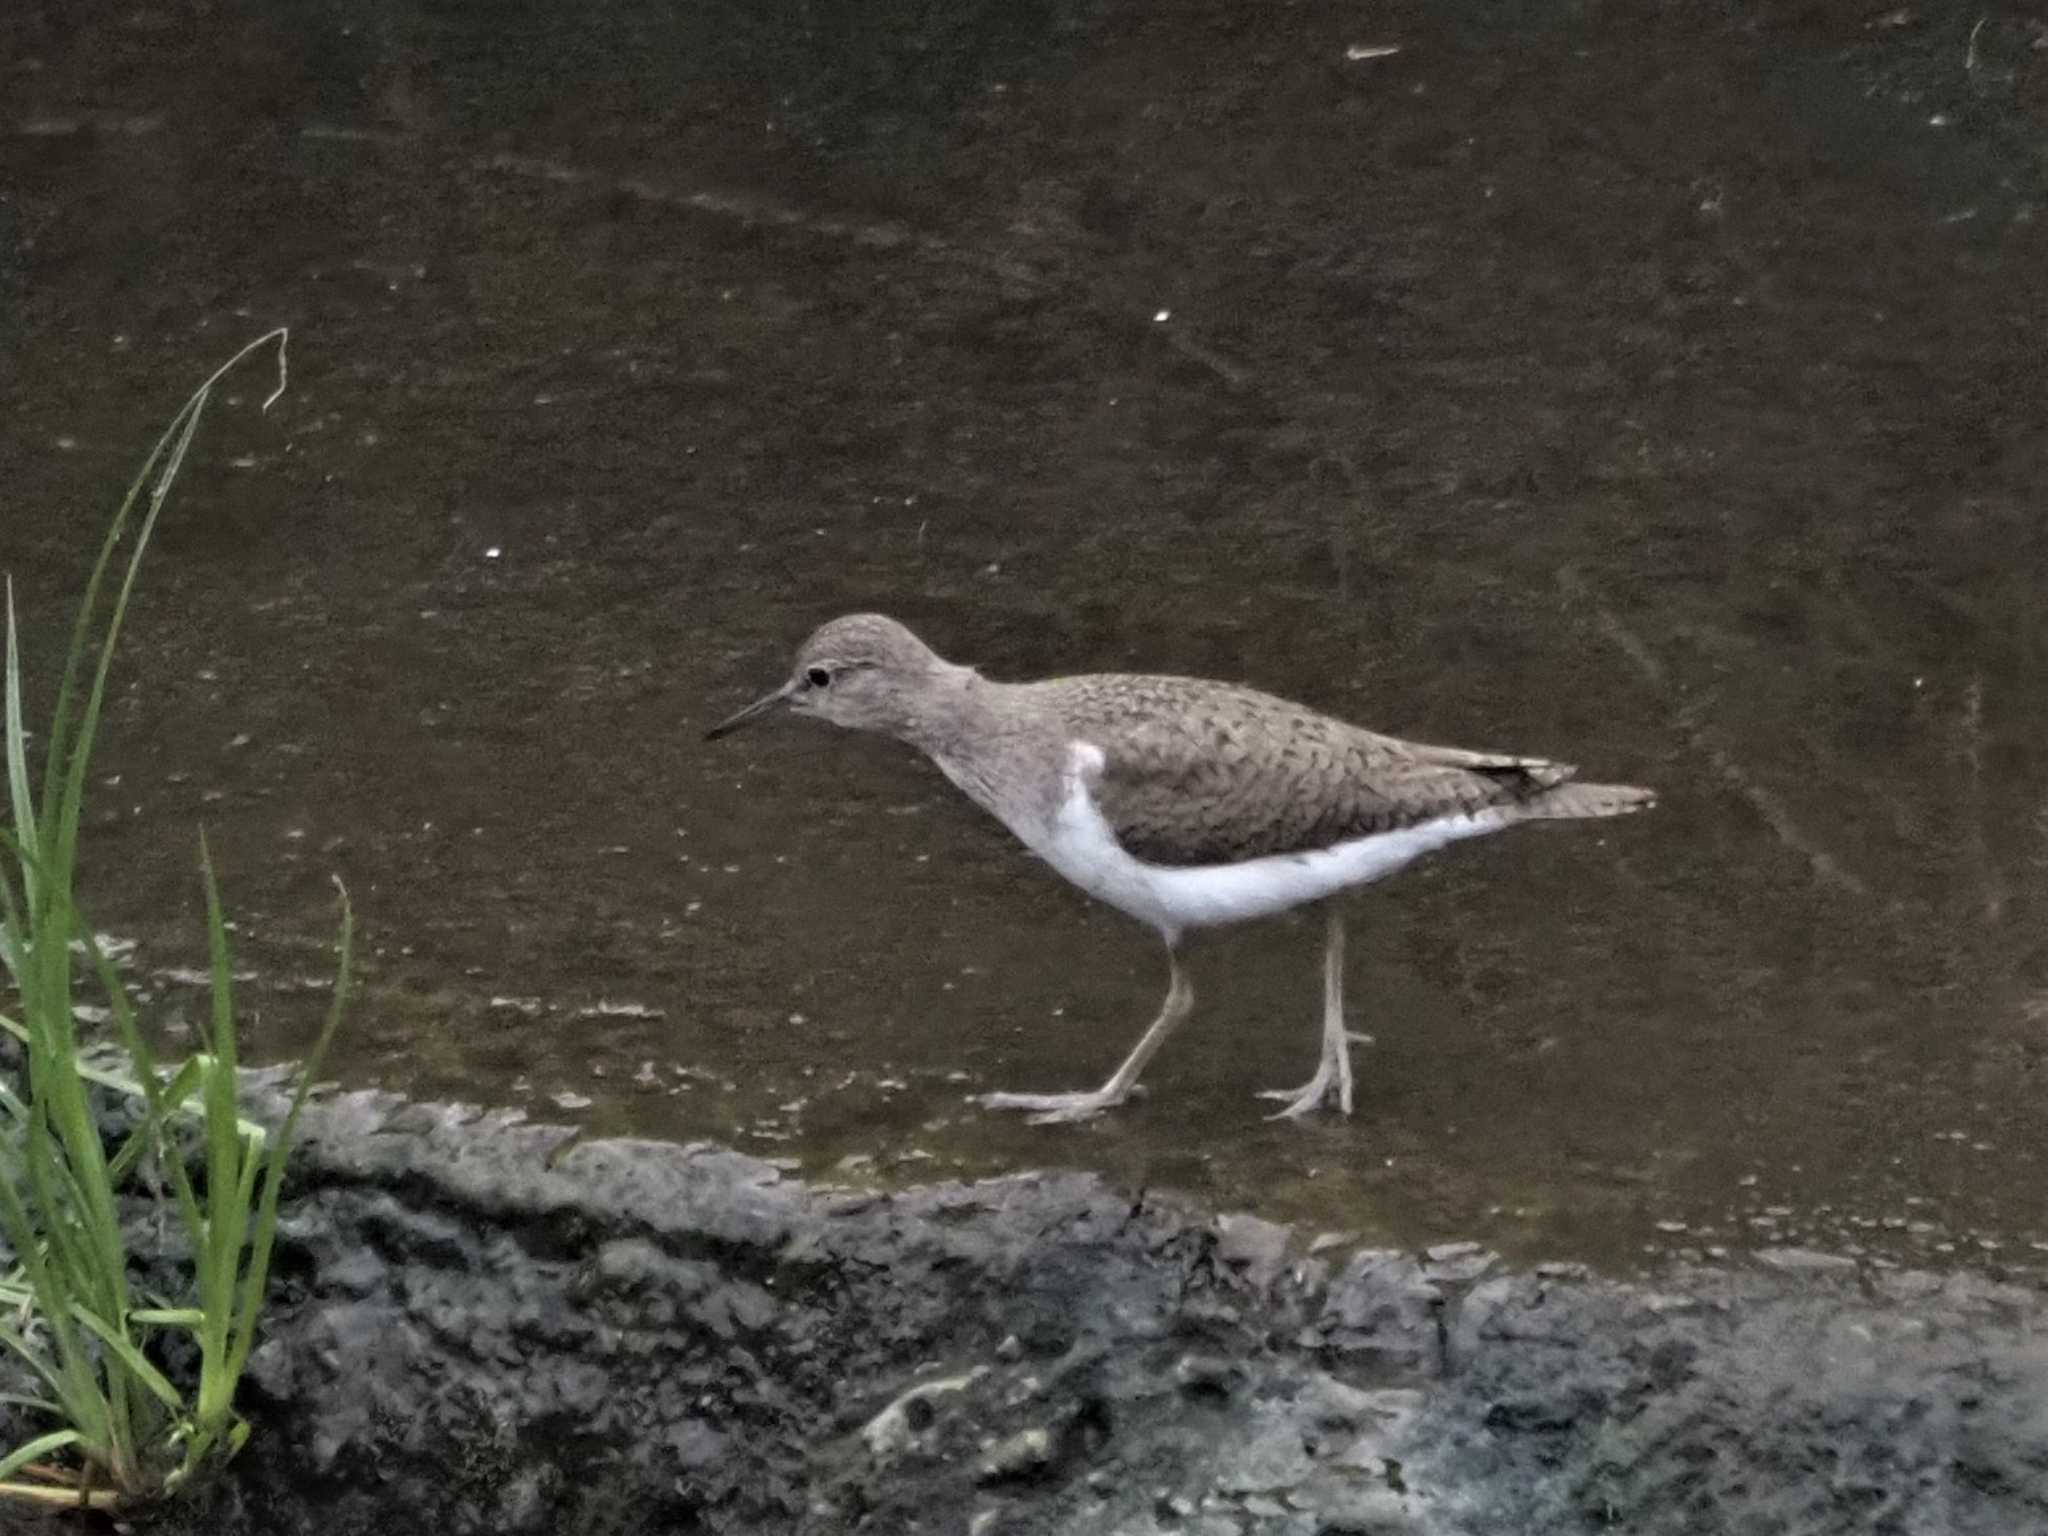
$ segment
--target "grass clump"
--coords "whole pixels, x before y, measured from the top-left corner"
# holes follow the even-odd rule
[[[19,995],[19,1019],[0,1015],[0,1027],[20,1042],[27,1069],[15,1087],[0,1079],[0,1232],[15,1267],[0,1277],[0,1346],[28,1365],[35,1395],[0,1397],[0,1402],[48,1419],[50,1427],[0,1455],[0,1503],[113,1509],[169,1494],[237,1451],[249,1433],[233,1402],[262,1310],[284,1166],[307,1092],[342,1015],[351,981],[352,916],[342,891],[338,971],[331,1007],[275,1135],[239,1117],[234,1008],[225,923],[210,860],[200,845],[210,951],[211,1007],[199,1051],[172,1070],[159,1065],[138,1028],[130,995],[74,899],[79,833],[89,763],[114,652],[146,548],[214,388],[234,366],[273,345],[284,391],[287,332],[278,329],[245,346],[192,395],[167,427],[131,484],[103,542],[78,611],[37,776],[31,771],[12,583],[7,590],[3,736],[8,809],[0,824],[0,961]],[[123,1193],[147,1167],[157,1199],[173,1207],[192,1255],[190,1294],[175,1299],[139,1294],[132,1280],[121,1214]],[[81,1062],[74,1030],[74,957],[82,953],[129,1058],[133,1074],[110,1073]],[[110,1150],[92,1111],[88,1084],[124,1090],[140,1102],[139,1124]],[[196,1386],[185,1392],[152,1360],[151,1338],[164,1330],[188,1334],[200,1359]]]

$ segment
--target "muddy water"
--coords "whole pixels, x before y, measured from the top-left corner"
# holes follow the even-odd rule
[[[367,989],[338,1061],[342,1076],[667,1137],[715,1137],[860,1179],[1065,1162],[1355,1233],[1629,1262],[1661,1251],[1790,1243],[2010,1264],[2048,1240],[2048,649],[2041,614],[2048,32],[2010,9],[1963,17],[1786,6],[1240,6],[490,6],[81,7],[2,20],[0,548],[47,670],[101,519],[158,423],[205,370],[267,324],[294,327],[291,391],[264,417],[253,371],[205,429],[135,611],[100,769],[90,856],[97,924],[142,941],[133,965],[173,1039],[196,1004],[195,832],[209,829],[237,919],[254,1047],[288,1054],[317,1016],[336,873],[365,921]],[[790,646],[821,617],[884,607],[996,676],[1131,667],[1235,676],[1393,732],[1563,756],[1667,794],[1655,816],[1467,844],[1354,901],[1351,992],[1364,1078],[1353,1121],[1272,1126],[1249,1091],[1300,1082],[1315,1058],[1318,929],[1284,920],[1208,939],[1192,952],[1199,1011],[1149,1071],[1150,1099],[1094,1126],[1039,1130],[970,1110],[969,1090],[1092,1085],[1151,1016],[1164,976],[1155,939],[1067,890],[901,749],[784,724],[704,747],[700,728],[779,678]]]

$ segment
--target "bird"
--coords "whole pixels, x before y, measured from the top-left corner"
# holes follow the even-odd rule
[[[1343,1007],[1344,891],[1384,879],[1438,847],[1527,821],[1605,818],[1649,809],[1658,798],[1651,788],[1579,782],[1573,765],[1542,758],[1430,745],[1376,733],[1251,687],[1185,676],[1096,673],[1005,683],[943,658],[902,623],[879,613],[853,613],[822,624],[801,645],[785,682],[705,731],[711,741],[777,711],[894,738],[924,753],[951,783],[1075,887],[1157,931],[1168,952],[1168,988],[1159,1012],[1109,1078],[1095,1089],[1049,1093],[993,1092],[974,1096],[985,1109],[1025,1111],[1037,1124],[1084,1121],[1129,1100],[1147,1063],[1191,1011],[1195,997],[1181,954],[1186,934],[1318,903],[1324,908],[1323,1011],[1319,1065],[1304,1086],[1263,1094],[1282,1103],[1273,1118],[1299,1119],[1325,1107],[1353,1113],[1354,1079]]]

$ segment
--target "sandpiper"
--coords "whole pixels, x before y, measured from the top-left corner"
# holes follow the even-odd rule
[[[1609,817],[1653,806],[1653,790],[1575,782],[1573,766],[1544,759],[1426,745],[1374,733],[1264,693],[1226,683],[1174,676],[1086,674],[1026,683],[998,683],[940,657],[903,625],[880,614],[854,614],[823,624],[802,644],[787,682],[705,733],[712,740],[776,708],[898,738],[924,752],[955,785],[1076,887],[1156,929],[1167,945],[1170,981],[1162,1009],[1112,1076],[1094,1091],[980,1094],[984,1107],[1029,1111],[1037,1122],[1079,1121],[1126,1101],[1146,1064],[1191,1008],[1194,996],[1178,951],[1186,931],[1271,915],[1316,900],[1326,905],[1321,1058],[1305,1086],[1262,1095],[1285,1101],[1276,1117],[1300,1117],[1331,1101],[1351,1114],[1353,1081],[1342,1002],[1344,928],[1338,893],[1385,877],[1441,845],[1529,820]]]

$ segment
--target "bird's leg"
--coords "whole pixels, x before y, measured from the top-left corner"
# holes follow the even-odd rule
[[[1082,1120],[1123,1103],[1133,1092],[1138,1076],[1166,1038],[1191,1010],[1194,994],[1173,944],[1169,944],[1170,983],[1161,1011],[1120,1066],[1104,1084],[1096,1090],[1051,1094],[991,1093],[975,1097],[984,1108],[1030,1111],[1032,1123],[1041,1124]]]
[[[1272,1118],[1299,1118],[1322,1106],[1334,1094],[1337,1106],[1347,1116],[1353,1111],[1353,1078],[1348,1049],[1350,1036],[1345,1028],[1342,1005],[1344,934],[1342,911],[1334,900],[1326,904],[1326,947],[1324,959],[1324,1014],[1321,1053],[1318,1067],[1310,1082],[1298,1091],[1278,1090],[1262,1092],[1259,1096],[1287,1101]]]

